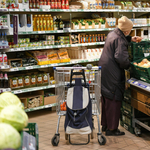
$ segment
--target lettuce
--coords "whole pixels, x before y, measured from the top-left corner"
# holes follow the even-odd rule
[[[21,143],[21,137],[17,130],[10,125],[5,123],[0,123],[0,149],[9,149],[7,148],[12,149],[18,149],[20,147]]]
[[[1,94],[0,97],[0,113],[1,111],[1,110],[7,106],[12,105],[16,105],[22,108],[23,110],[23,105],[21,103],[20,99],[15,95],[10,92],[5,92]]]
[[[12,105],[6,107],[1,111],[0,116],[0,122],[6,123],[11,125],[16,129],[19,131],[20,131],[25,127],[27,126],[28,122],[28,117],[24,110],[18,106]]]

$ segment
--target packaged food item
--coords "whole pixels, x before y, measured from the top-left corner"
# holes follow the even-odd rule
[[[59,60],[58,54],[57,51],[50,51],[48,52],[47,53],[48,59],[51,60]]]
[[[44,85],[48,85],[48,80],[49,76],[48,73],[44,73],[43,76],[43,83]]]
[[[37,86],[40,85],[42,85],[43,81],[43,75],[42,74],[38,74],[37,77]]]
[[[62,50],[64,49],[58,51],[58,55],[60,59],[68,59],[69,58],[67,50],[66,49]]]
[[[24,78],[24,87],[29,87],[30,85],[30,76],[29,75],[25,75]]]
[[[13,88],[17,88],[18,86],[18,78],[16,77],[12,77],[10,80],[10,86],[13,90]]]
[[[24,86],[23,82],[23,78],[24,77],[20,76],[18,78],[18,85],[19,87],[23,87]]]
[[[30,78],[31,79],[30,84],[31,82],[31,86],[36,86],[37,78],[36,80],[36,75],[34,74],[32,74]]]

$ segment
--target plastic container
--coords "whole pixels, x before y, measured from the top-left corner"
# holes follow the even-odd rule
[[[36,149],[39,150],[39,136],[38,127],[36,123],[28,123],[28,125],[24,130],[31,135],[33,135],[36,139]],[[23,130],[21,133],[21,138],[23,142]],[[16,150],[22,150],[22,143],[21,146],[19,149]]]

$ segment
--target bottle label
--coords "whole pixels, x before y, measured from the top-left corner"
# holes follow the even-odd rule
[[[46,29],[46,20],[43,20],[43,28]]]
[[[33,8],[36,8],[36,3],[33,3]]]
[[[43,1],[40,1],[40,5],[43,5]]]
[[[13,28],[13,24],[10,24],[10,27]]]
[[[31,80],[32,83],[35,83],[35,80],[37,79],[33,78]]]
[[[30,2],[29,7],[32,8],[32,3],[31,4]]]
[[[51,2],[51,7],[53,10],[54,6],[54,2]]]
[[[37,4],[37,8],[39,8],[40,7],[38,2]]]
[[[25,84],[28,84],[29,82],[29,78],[26,78],[25,80]]]
[[[42,82],[42,77],[38,77],[38,82]]]
[[[3,65],[3,57],[1,55],[0,60],[0,65]]]
[[[12,82],[13,86],[16,86],[17,84],[17,80],[13,80]]]
[[[23,82],[22,78],[21,80],[20,78],[18,81],[19,84],[22,84]]]
[[[47,75],[44,76],[44,81],[47,81],[48,79]]]
[[[39,28],[39,21],[37,19],[37,28]]]
[[[41,19],[40,20],[40,28],[44,27],[43,26],[42,27],[43,23]]]
[[[4,65],[7,65],[7,56],[4,56],[3,60],[4,58]]]
[[[63,24],[60,24],[60,28],[62,29],[64,27]]]
[[[57,9],[57,2],[54,2],[54,8]]]
[[[49,30],[50,26],[50,22],[51,21],[47,20],[47,27]]]
[[[85,44],[85,37],[83,37],[83,41]]]

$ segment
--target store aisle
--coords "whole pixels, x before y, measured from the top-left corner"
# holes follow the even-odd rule
[[[120,126],[119,129],[123,131],[125,131],[126,135],[125,136],[115,137],[105,137],[107,138],[107,142],[105,146],[100,146],[97,141],[97,119],[95,118],[94,120],[95,122],[94,139],[91,139],[90,143],[87,145],[83,146],[77,146],[71,145],[65,140],[64,125],[64,117],[61,118],[60,125],[60,141],[58,147],[53,147],[51,144],[51,139],[55,133],[56,132],[56,128],[57,122],[58,117],[55,111],[43,110],[39,110],[41,111],[37,111],[29,113],[28,114],[29,118],[29,122],[35,122],[38,124],[39,132],[39,150],[86,150],[150,150],[150,133],[145,134],[143,135],[142,133],[142,137],[137,137],[126,130]],[[84,140],[85,137],[81,138],[80,136],[73,136],[73,140],[80,141],[80,140]]]

